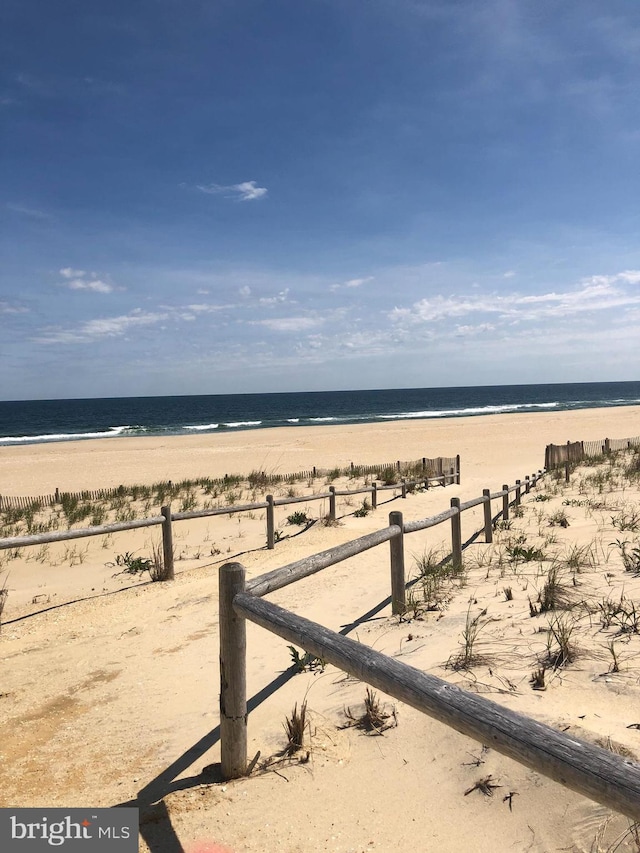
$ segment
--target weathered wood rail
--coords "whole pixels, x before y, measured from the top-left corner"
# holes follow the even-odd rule
[[[272,603],[238,591],[233,598],[233,608],[240,620],[248,619],[393,697],[569,788],[635,820],[640,819],[640,765],[606,750],[557,731],[533,719],[505,708],[492,701],[459,688],[286,610]],[[241,576],[236,579],[237,587],[242,584]]]
[[[527,493],[546,472],[540,471],[494,493],[485,488],[482,497],[463,502],[453,497],[451,508],[431,518],[403,523],[401,512],[390,512],[389,527],[262,575],[247,583],[243,565],[230,562],[219,569],[221,770],[224,779],[239,778],[247,773],[246,623],[247,619],[395,698],[569,788],[635,820],[640,820],[640,764],[558,731],[376,651],[263,599],[267,594],[389,540],[393,613],[401,613],[405,605],[403,535],[452,520],[452,560],[461,559],[461,513],[483,504],[486,541],[491,541],[491,501],[502,500],[502,518],[508,517],[509,505],[520,503],[523,488]]]

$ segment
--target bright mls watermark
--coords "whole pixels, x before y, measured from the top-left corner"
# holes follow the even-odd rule
[[[137,808],[62,809],[58,808],[2,808],[0,812],[0,850],[10,853],[39,853],[56,849],[75,853],[138,853],[138,830],[139,816]]]

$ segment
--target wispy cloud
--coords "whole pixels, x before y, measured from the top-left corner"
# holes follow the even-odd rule
[[[267,188],[257,186],[257,182],[253,180],[231,185],[221,185],[214,183],[207,185],[197,185],[196,189],[208,194],[226,194],[226,198],[232,198],[239,201],[247,201],[256,200],[265,197],[268,192]]]
[[[344,288],[348,288],[352,289],[361,287],[362,285],[374,280],[374,276],[367,276],[369,277],[356,278],[348,280],[344,282],[330,285],[329,289],[331,292],[335,292]]]
[[[110,282],[100,278],[95,272],[89,273],[83,270],[79,270],[68,267],[59,270],[60,274],[65,280],[65,285],[68,289],[75,290],[85,290],[104,294],[113,292],[114,286]]]
[[[14,81],[22,88],[42,94],[48,94],[49,90],[49,86],[40,79],[30,74],[22,72],[18,72],[13,77]]]
[[[320,317],[300,316],[292,317],[267,319],[255,321],[250,321],[250,325],[259,325],[264,326],[273,331],[280,332],[301,332],[322,325],[324,319]]]
[[[396,307],[388,314],[391,320],[402,325],[421,324],[443,319],[478,314],[497,315],[500,319],[512,322],[540,320],[546,318],[557,318],[630,306],[640,304],[640,292],[626,289],[623,285],[634,285],[640,283],[640,271],[631,270],[609,276],[597,275],[582,280],[579,287],[573,290],[527,295],[516,293],[505,295],[497,293],[451,296],[441,294],[419,300],[408,308]]]
[[[457,325],[455,328],[455,335],[458,337],[468,337],[487,332],[491,332],[495,330],[495,325],[488,323],[482,323],[477,325]]]
[[[0,314],[19,314],[28,313],[28,309],[26,307],[20,306],[4,301],[0,301]]]
[[[273,305],[281,303],[288,301],[289,288],[285,288],[285,289],[279,292],[276,296],[270,297],[261,297],[259,300],[259,304],[263,306]]]
[[[41,210],[35,208],[31,208],[20,204],[7,203],[6,208],[13,212],[29,218],[41,220],[48,220],[52,218],[51,215]]]
[[[144,312],[140,309],[134,309],[130,314],[113,317],[94,319],[82,323],[75,329],[53,329],[45,330],[39,335],[31,339],[35,342],[45,344],[63,344],[86,343],[105,338],[122,337],[132,328],[153,325],[168,319],[169,314],[163,313]]]
[[[186,306],[188,310],[195,314],[214,313],[226,309],[236,307],[233,305],[226,305],[211,303],[194,303]]]

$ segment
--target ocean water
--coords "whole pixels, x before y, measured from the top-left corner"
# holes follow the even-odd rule
[[[336,424],[412,419],[425,419],[507,413],[555,411],[640,404],[640,382],[553,384],[326,392],[84,399],[78,400],[0,401],[0,444],[5,445],[129,436],[219,433],[223,431]]]

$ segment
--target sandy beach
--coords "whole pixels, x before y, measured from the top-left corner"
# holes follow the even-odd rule
[[[391,421],[380,424],[302,427],[231,432],[193,436],[121,438],[0,447],[0,494],[27,495],[53,492],[56,486],[67,491],[207,476],[214,477],[257,470],[272,472],[292,472],[317,467],[343,466],[353,462],[363,464],[428,456],[461,456],[465,467],[463,485],[476,486],[476,477],[499,479],[543,466],[545,444],[577,440],[624,437],[640,434],[640,407],[619,407],[570,411],[506,414],[475,417]]]
[[[214,853],[213,841],[236,853],[259,851],[361,853],[365,851],[608,851],[628,831],[629,821],[382,694],[380,698],[398,722],[382,734],[367,735],[348,723],[361,712],[366,686],[330,666],[295,673],[287,643],[254,625],[248,625],[249,755],[261,754],[250,778],[224,784],[215,777],[219,757],[217,572],[224,561],[241,560],[251,577],[385,526],[390,511],[402,511],[406,520],[423,518],[447,508],[453,496],[468,500],[543,468],[545,444],[640,435],[640,407],[616,408],[243,432],[170,438],[134,438],[0,448],[0,494],[18,496],[239,473],[285,471],[461,454],[462,484],[408,495],[388,491],[375,512],[353,517],[363,498],[340,500],[338,527],[320,523],[327,510],[323,502],[298,504],[315,523],[299,529],[286,521],[292,509],[281,506],[275,523],[282,534],[273,551],[264,549],[264,512],[175,523],[176,580],[164,584],[121,572],[117,556],[148,553],[156,535],[149,529],[52,546],[38,558],[28,550],[0,564],[9,589],[1,633],[0,806],[109,806],[137,802],[142,810],[141,851]],[[389,594],[389,547],[379,547],[269,596],[272,601],[403,661],[562,730],[638,760],[640,753],[639,717],[640,641],[638,633],[601,625],[598,601],[638,599],[640,579],[625,569],[616,539],[637,542],[639,529],[616,527],[640,507],[640,486],[612,476],[589,480],[594,471],[584,468],[566,486],[546,478],[523,501],[522,513],[496,532],[493,546],[478,540],[465,549],[465,575],[446,580],[432,609],[416,605],[402,620],[380,605]],[[576,657],[568,667],[548,668],[545,690],[532,690],[530,676],[547,654],[549,613],[531,614],[529,600],[537,601],[550,565],[561,565],[562,585],[572,604],[562,610],[575,618]],[[406,537],[407,573],[415,579],[421,559],[450,548],[448,524]],[[306,699],[309,712],[308,738],[301,758],[283,759],[285,717]],[[469,612],[483,619],[477,660],[470,668],[453,667]],[[523,542],[540,549],[539,559],[525,562],[508,558]],[[320,481],[277,487],[276,497],[294,488],[299,496],[327,487]],[[463,515],[464,540],[482,525],[476,510]],[[637,850],[631,837],[614,849]],[[474,785],[490,776],[489,794]],[[611,642],[620,666],[612,666]],[[567,526],[555,522],[564,512]]]

